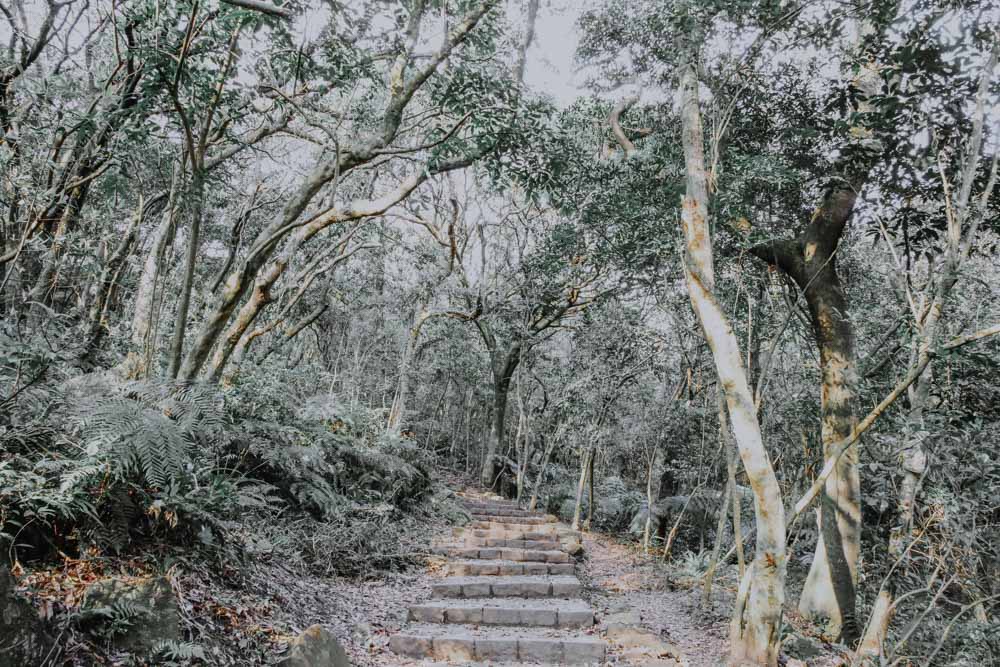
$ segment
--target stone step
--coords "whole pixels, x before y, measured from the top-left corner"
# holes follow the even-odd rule
[[[460,498],[459,501],[464,505],[472,507],[483,507],[510,510],[528,511],[513,501],[500,501],[480,500],[464,498]]]
[[[562,535],[567,535],[572,531],[560,530],[559,526],[555,524],[540,525],[531,530],[511,530],[507,528],[507,524],[501,524],[493,528],[463,528],[459,534],[467,536],[484,537],[503,537],[509,539],[521,539],[532,540],[549,539]]]
[[[473,513],[474,522],[530,525],[531,526],[556,522],[556,518],[550,515],[538,516],[517,517],[511,516],[492,516]]]
[[[483,599],[479,600],[452,600],[423,603],[409,607],[409,621],[421,623],[491,625],[533,627],[580,628],[594,626],[594,616],[592,608],[583,600],[540,599],[536,600],[502,599]]]
[[[469,524],[466,528],[469,530],[486,530],[495,533],[508,533],[512,532],[535,533],[548,533],[552,535],[560,534],[564,529],[557,524],[553,523],[521,524],[497,522],[492,522],[476,520]]]
[[[468,548],[486,547],[489,548],[509,548],[539,550],[557,550],[561,548],[561,542],[555,538],[540,540],[509,539],[504,537],[466,537],[465,542]]]
[[[501,516],[526,517],[539,517],[545,515],[539,512],[525,510],[514,507],[507,507],[482,504],[462,503],[463,507],[471,513],[477,514]]]
[[[431,624],[416,624],[390,638],[390,649],[397,654],[417,659],[432,659],[467,664],[471,661],[508,662],[523,661],[580,666],[584,665],[601,664],[605,659],[607,646],[604,641],[579,631],[500,628],[479,628],[472,626],[443,626]]]
[[[575,570],[575,564],[571,563],[528,562],[520,561],[478,559],[450,561],[448,565],[448,574],[452,576],[511,576],[534,575],[572,575]]]
[[[547,515],[525,512],[502,511],[475,509],[469,509],[469,513],[478,518],[484,518],[495,521],[506,521],[526,519],[526,520],[545,519]]]
[[[459,492],[456,495],[459,501],[464,502],[494,505],[504,507],[518,507],[516,501],[498,496],[492,496],[478,495]]]
[[[499,548],[466,547],[468,548],[454,548],[449,555],[457,558],[483,560],[503,560],[524,562],[571,563],[571,557],[564,551],[556,549]]]
[[[573,598],[581,596],[582,586],[577,577],[568,575],[538,576],[460,576],[443,578],[431,584],[433,598],[480,598],[499,597],[543,598],[547,597],[560,598]]]

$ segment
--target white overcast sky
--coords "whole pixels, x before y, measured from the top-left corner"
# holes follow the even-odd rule
[[[536,23],[536,36],[528,54],[525,75],[526,83],[537,91],[543,91],[553,97],[561,107],[571,103],[575,97],[586,93],[582,84],[582,75],[577,75],[574,70],[574,55],[577,45],[576,21],[586,6],[592,3],[578,0],[543,0]]]

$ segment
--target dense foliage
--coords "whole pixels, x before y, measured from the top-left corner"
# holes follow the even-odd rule
[[[437,497],[445,473],[463,475],[587,528],[614,533],[703,580],[721,554],[717,577],[735,586],[756,531],[750,481],[736,456],[711,350],[687,297],[681,201],[691,177],[677,81],[685,66],[696,69],[708,175],[716,300],[730,321],[756,404],[752,406],[787,509],[811,487],[824,464],[824,374],[808,290],[766,253],[815,221],[829,194],[848,184],[857,200],[833,251],[855,350],[852,418],[864,417],[926,356],[928,369],[866,428],[859,451],[861,534],[856,610],[862,630],[882,591],[897,601],[880,661],[960,665],[1000,661],[1000,342],[994,336],[1000,312],[997,3],[620,0],[590,4],[451,0],[320,2],[16,0],[0,12],[0,561],[20,576],[70,563],[141,563],[143,571],[182,571],[245,586],[259,563],[292,563],[314,576],[371,576],[421,561],[413,527],[452,513]],[[568,101],[533,87],[530,73],[555,46],[538,38],[554,8],[571,12],[580,39],[575,61],[586,87]],[[811,507],[789,527],[788,608],[793,609],[823,532]],[[70,600],[53,620],[106,639],[131,617],[127,608],[90,627]],[[194,642],[160,647],[177,662],[205,660]],[[796,619],[796,631],[824,635],[823,619]],[[718,523],[720,508],[742,508],[739,545],[733,519]]]

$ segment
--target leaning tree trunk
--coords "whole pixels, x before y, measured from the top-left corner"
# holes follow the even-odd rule
[[[714,271],[708,213],[708,194],[704,155],[704,142],[699,105],[698,81],[694,64],[686,64],[681,71],[680,91],[683,141],[687,175],[687,191],[683,200],[682,221],[686,243],[684,269],[690,300],[712,352],[719,381],[724,390],[734,437],[754,494],[757,534],[755,557],[742,582],[730,629],[731,662],[776,665],[779,651],[786,565],[784,509],[776,476],[764,445],[737,339],[726,314],[714,295]]]

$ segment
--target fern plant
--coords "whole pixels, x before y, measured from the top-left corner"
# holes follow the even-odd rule
[[[85,453],[94,460],[108,462],[110,473],[121,480],[131,473],[137,473],[150,487],[163,488],[184,475],[186,466],[191,462],[191,451],[199,434],[211,434],[221,428],[223,420],[217,401],[210,389],[196,385],[180,385],[151,382],[132,382],[121,385],[115,393],[84,398],[71,406],[75,409],[72,413],[79,431]]]
[[[188,665],[195,661],[206,661],[207,657],[204,648],[195,643],[172,640],[161,640],[154,645],[150,655],[156,665]]]

